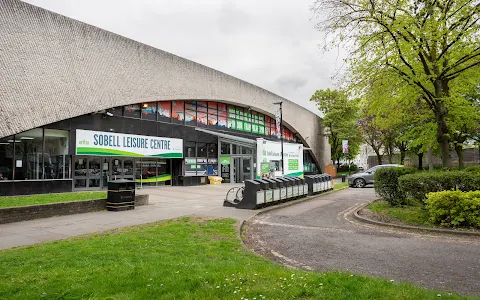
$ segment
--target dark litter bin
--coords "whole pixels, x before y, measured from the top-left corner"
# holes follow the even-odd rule
[[[135,203],[135,182],[129,180],[122,179],[118,180],[113,180],[108,182],[108,193],[106,205],[108,211],[118,211],[129,210],[134,209]]]

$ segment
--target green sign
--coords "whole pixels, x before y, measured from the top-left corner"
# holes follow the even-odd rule
[[[268,174],[270,170],[270,163],[268,162],[262,162],[261,165],[261,173],[264,174]]]
[[[231,157],[229,156],[220,156],[220,161],[221,165],[230,165],[231,161]]]
[[[298,168],[298,159],[288,159],[288,170],[297,170]]]

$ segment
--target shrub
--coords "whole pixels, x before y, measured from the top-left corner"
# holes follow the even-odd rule
[[[337,170],[337,172],[349,172],[347,171],[353,172],[358,170],[358,166],[356,164],[352,163],[351,165],[350,163],[350,168],[348,164],[344,164],[340,166]]]
[[[445,191],[439,192],[429,193],[425,201],[430,220],[434,223],[444,226],[455,227],[471,227],[480,228],[480,191],[463,192],[461,191]]]
[[[480,165],[473,165],[466,167],[464,170],[464,171],[469,172],[480,173]]]
[[[422,172],[414,174],[407,174],[398,179],[400,189],[401,189],[407,198],[413,199],[419,201],[423,201],[428,193],[454,190],[467,191],[480,190],[480,177],[476,173],[464,171],[439,171],[435,172]]]
[[[416,168],[404,167],[400,167],[396,168],[381,168],[377,170],[374,175],[374,179],[375,183],[374,185],[375,191],[381,198],[389,202],[392,206],[396,206],[405,204],[405,200],[406,198],[404,192],[400,189],[398,181],[399,177],[403,175],[412,173],[416,172]]]

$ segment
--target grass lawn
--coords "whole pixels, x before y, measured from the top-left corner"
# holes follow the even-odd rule
[[[341,183],[335,183],[334,187],[334,191],[335,190],[348,186],[348,182],[343,182]]]
[[[176,221],[168,221],[133,227],[55,242],[3,251],[0,251],[0,299],[159,299],[290,299],[294,298],[307,299],[438,299],[437,294],[441,294],[443,299],[468,299],[455,295],[422,289],[412,285],[336,272],[322,274],[291,269],[273,263],[246,250],[238,239],[234,221],[229,219],[208,220],[184,218]]]
[[[432,226],[428,219],[427,211],[423,209],[420,205],[416,205],[399,207],[393,207],[386,201],[375,201],[370,203],[367,207],[371,210],[376,212],[385,214],[389,216],[397,218],[403,221],[408,224],[413,225]]]
[[[108,193],[105,191],[97,191],[95,192],[77,192],[59,193],[45,194],[22,196],[4,196],[0,197],[0,208],[4,208],[11,207],[32,205],[43,204],[55,203],[60,202],[66,202],[84,200],[88,200],[106,198]]]

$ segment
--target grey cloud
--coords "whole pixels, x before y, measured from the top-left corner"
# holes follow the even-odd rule
[[[304,78],[296,76],[288,75],[279,78],[275,81],[279,89],[283,91],[284,90],[291,90],[295,91],[304,86],[307,84],[308,80]]]

